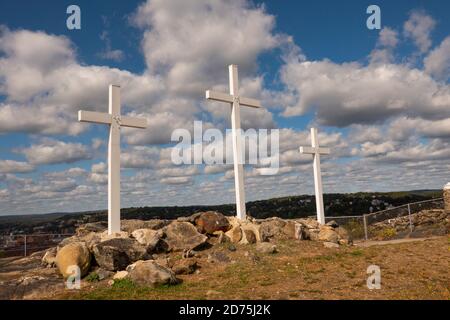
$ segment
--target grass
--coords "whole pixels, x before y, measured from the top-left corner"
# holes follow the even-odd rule
[[[184,281],[176,286],[163,286],[154,288],[139,286],[129,280],[116,280],[112,286],[107,285],[107,281],[93,282],[83,290],[75,293],[71,292],[57,298],[74,299],[193,299],[197,300],[213,298],[228,299],[446,299],[450,299],[448,263],[450,256],[447,237],[427,241],[369,247],[341,247],[337,249],[326,249],[320,242],[302,241],[280,241],[277,245],[279,252],[273,255],[258,254],[251,245],[238,245],[235,252],[224,251],[235,263],[224,264],[207,262],[207,251],[198,260],[200,274],[178,276]],[[372,264],[380,266],[382,274],[382,290],[367,290],[366,281],[368,276],[366,272],[367,267]],[[207,292],[211,290],[219,292],[211,295]],[[251,259],[256,254],[260,259]]]

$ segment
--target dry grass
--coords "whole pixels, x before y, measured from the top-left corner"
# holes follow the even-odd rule
[[[446,299],[450,299],[450,274],[449,269],[450,253],[448,236],[424,241],[361,248],[355,247],[342,247],[338,249],[326,249],[321,243],[306,241],[281,241],[277,243],[279,253],[272,255],[264,255],[255,252],[254,246],[248,245],[237,246],[237,251],[229,252],[225,245],[212,250],[223,250],[234,262],[229,264],[211,264],[206,261],[206,253],[199,259],[200,273],[180,277],[183,281],[181,285],[167,287],[151,288],[140,287],[128,282],[110,287],[103,281],[98,283],[86,285],[84,289],[78,292],[67,292],[56,297],[62,299]],[[380,290],[369,290],[366,285],[367,276],[366,271],[371,263],[381,267],[382,286]],[[213,294],[206,294],[210,290],[214,290]]]

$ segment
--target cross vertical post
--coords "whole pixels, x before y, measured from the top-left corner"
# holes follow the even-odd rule
[[[300,153],[305,154],[313,154],[313,169],[314,173],[315,195],[316,205],[317,219],[320,224],[325,224],[325,217],[323,201],[323,192],[321,175],[320,158],[320,154],[329,154],[330,150],[327,148],[321,148],[319,145],[316,128],[311,128],[311,140],[312,144],[311,147],[300,147]]]
[[[87,122],[105,124],[109,125],[108,162],[108,235],[120,231],[120,154],[120,127],[147,128],[147,122],[145,118],[141,118],[121,116],[120,86],[114,85],[109,85],[109,113],[103,113],[79,110],[77,119],[81,122]]]
[[[261,108],[261,103],[257,100],[239,96],[238,77],[238,69],[237,65],[229,65],[229,94],[225,93],[208,90],[206,92],[206,99],[229,103],[231,106],[231,121],[232,133],[233,153],[234,167],[235,183],[236,209],[237,217],[242,220],[246,218],[245,198],[244,177],[244,170],[243,165],[245,158],[243,153],[240,120],[240,105],[256,108]]]
[[[121,110],[120,93],[120,87],[113,85],[109,85],[109,112],[112,117],[109,136],[108,161],[108,230],[109,234],[120,231],[120,172],[120,114]]]
[[[238,219],[245,219],[246,217],[245,197],[244,180],[242,140],[241,137],[240,114],[240,104],[238,96],[239,95],[238,88],[238,71],[236,65],[229,65],[229,79],[230,95],[235,97],[232,104],[231,117],[231,121],[233,145],[234,166],[235,178],[235,186],[236,202],[237,207],[236,209]]]

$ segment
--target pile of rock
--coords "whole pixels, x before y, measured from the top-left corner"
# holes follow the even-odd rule
[[[321,241],[338,245],[350,244],[351,240],[345,230],[334,222],[322,226],[312,219],[285,220],[278,218],[261,220],[249,219],[242,221],[232,217],[226,217],[218,212],[209,211],[199,213],[172,221],[166,220],[122,220],[122,232],[108,235],[105,222],[89,223],[79,227],[74,236],[64,239],[58,246],[47,251],[42,260],[43,264],[52,267],[56,266],[64,277],[68,277],[73,271],[70,266],[78,266],[82,277],[95,269],[98,275],[103,278],[114,275],[114,279],[127,278],[141,284],[152,286],[163,284],[174,284],[178,282],[176,274],[189,274],[195,272],[197,267],[195,252],[220,243],[241,244],[257,244],[257,251],[265,253],[276,253],[276,247],[269,242],[278,239],[292,239]],[[181,252],[183,258],[173,261],[166,255],[171,252]]]
[[[389,235],[389,238],[402,238],[406,235],[411,235],[411,227],[410,222],[412,225],[412,235],[415,236],[443,235],[449,233],[450,225],[450,213],[440,209],[433,209],[431,210],[423,210],[417,213],[413,214],[412,213],[410,218],[408,215],[400,217],[389,219],[370,225],[369,230],[370,234],[381,241]]]

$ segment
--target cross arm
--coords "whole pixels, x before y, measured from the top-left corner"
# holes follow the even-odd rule
[[[258,100],[250,98],[240,97],[240,104],[248,107],[259,108],[261,108],[261,102]]]
[[[325,148],[319,147],[321,148],[309,147],[302,147],[304,146],[300,147],[300,153],[305,154],[317,154],[315,153],[327,155],[330,154],[330,150],[329,148]]]
[[[132,117],[122,116],[121,119],[121,125],[126,127],[141,128],[143,129],[147,127],[147,120],[146,118],[142,118]]]
[[[78,110],[78,121],[83,122],[90,122],[107,124],[111,124],[111,119],[112,121],[111,115],[106,113],[102,113],[89,111],[84,111],[80,110],[79,112]]]
[[[206,99],[232,103],[234,102],[233,96],[228,94],[210,90],[207,90],[206,93]]]

